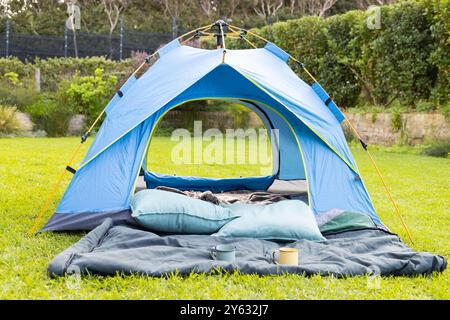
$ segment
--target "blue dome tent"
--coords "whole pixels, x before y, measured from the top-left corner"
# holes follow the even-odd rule
[[[190,39],[213,27],[218,27],[218,48],[213,50],[194,48],[183,44],[179,37],[158,50],[156,62],[141,76],[132,75],[115,95],[104,110],[105,118],[83,161],[75,171],[69,164],[68,169],[74,175],[55,212],[41,231],[70,230],[89,230],[100,224],[108,216],[117,223],[130,222],[130,202],[136,189],[137,180],[142,169],[151,137],[158,122],[168,111],[189,101],[215,99],[239,101],[264,115],[265,124],[279,131],[279,145],[273,161],[277,162],[272,176],[230,179],[209,179],[166,176],[145,171],[148,188],[165,185],[196,189],[216,186],[217,191],[228,190],[238,186],[253,190],[265,190],[275,180],[306,180],[309,204],[315,215],[320,215],[334,208],[350,211],[368,213],[377,224],[383,225],[376,213],[355,161],[347,144],[341,125],[345,118],[328,94],[315,80],[311,85],[300,79],[288,65],[288,60],[292,58],[302,69],[303,65],[273,43],[268,42],[261,48],[234,50],[226,49],[224,32],[239,32],[239,37],[246,39],[247,31],[219,21],[212,25],[192,31]],[[82,138],[83,143],[86,139],[89,131]],[[363,147],[367,147],[361,139]]]

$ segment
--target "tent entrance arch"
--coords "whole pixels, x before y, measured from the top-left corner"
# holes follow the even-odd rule
[[[200,99],[184,103],[167,111],[159,120],[150,136],[150,141],[143,164],[143,169],[162,174],[181,176],[191,176],[215,178],[232,178],[268,175],[276,175],[279,171],[278,143],[274,126],[265,112],[254,103],[235,99],[228,99],[224,100],[216,99]],[[216,170],[203,170],[201,165],[215,165]],[[166,149],[160,147],[163,142]],[[155,141],[154,137],[161,138]]]
[[[187,102],[210,101],[226,101],[234,104],[238,103],[253,111],[260,119],[262,124],[267,130],[271,150],[272,162],[272,170],[266,174],[257,174],[249,176],[229,177],[199,177],[174,175],[173,172],[162,174],[154,172],[155,170],[146,164],[151,158],[151,152],[150,145],[156,128],[166,114],[175,109],[182,107],[185,101],[164,111],[157,120],[149,139],[149,145],[145,154],[147,158],[143,162],[143,172],[141,172],[145,179],[147,188],[154,188],[158,186],[165,186],[187,190],[206,190],[208,189],[219,192],[236,189],[265,190],[275,184],[274,188],[282,190],[286,187],[292,192],[306,192],[307,186],[306,181],[302,182],[298,180],[306,180],[306,176],[300,144],[292,127],[285,118],[273,108],[258,101],[252,101],[236,97],[234,98],[211,97],[207,98],[199,98]],[[135,188],[143,187],[140,180]],[[282,181],[292,181],[288,184],[283,184],[279,182]]]

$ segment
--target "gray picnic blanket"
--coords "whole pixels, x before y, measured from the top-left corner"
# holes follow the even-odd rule
[[[205,235],[160,235],[123,225],[114,226],[112,220],[108,218],[99,226],[73,245],[55,257],[48,267],[48,271],[51,276],[61,276],[74,273],[111,275],[120,274],[142,274],[154,276],[162,276],[177,272],[182,275],[187,275],[193,272],[200,273],[208,273],[218,269],[229,271],[237,270],[245,274],[276,275],[285,273],[333,275],[337,276],[374,275],[408,275],[429,274],[435,271],[442,272],[446,267],[447,263],[444,257],[424,252],[415,252],[406,245],[395,235],[381,229],[368,229],[347,231],[327,236],[327,240],[322,242],[304,240],[288,243],[280,243],[249,238],[224,238]],[[288,246],[298,248],[300,253],[299,266],[285,266],[274,264],[271,257],[273,251],[281,246]],[[236,259],[233,263],[211,260],[210,255],[210,248],[216,245],[231,243],[236,246]]]

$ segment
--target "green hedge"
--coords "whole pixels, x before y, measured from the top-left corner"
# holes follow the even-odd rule
[[[60,58],[36,59],[33,63],[29,62],[22,62],[13,56],[12,58],[0,58],[0,76],[8,72],[14,72],[18,74],[20,79],[27,78],[34,78],[35,68],[39,68],[41,73],[41,87],[42,91],[57,91],[60,83],[65,80],[71,80],[76,72],[81,76],[85,76],[92,75],[97,68],[101,68],[105,75],[112,75],[120,79],[126,75],[132,67],[134,62],[130,59],[119,62],[107,59],[103,57],[77,58]]]
[[[304,63],[308,69],[342,107],[354,107],[359,104],[388,105],[395,101],[403,105],[413,106],[420,101],[431,101],[438,107],[442,105],[448,107],[450,86],[449,85],[450,52],[449,29],[449,18],[450,0],[434,0],[430,1],[405,1],[395,5],[381,7],[381,29],[369,29],[366,22],[369,12],[351,11],[347,13],[326,18],[308,17],[278,23],[259,29],[252,30],[273,42]],[[235,47],[246,47],[245,42],[229,44]],[[294,67],[303,79],[309,79],[303,72]],[[249,36],[250,41],[262,42]]]

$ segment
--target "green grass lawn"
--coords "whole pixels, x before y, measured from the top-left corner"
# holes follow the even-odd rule
[[[79,142],[78,138],[17,138],[0,140],[0,299],[221,299],[434,299],[450,299],[450,271],[426,277],[381,278],[379,289],[369,287],[370,278],[366,277],[338,279],[332,277],[276,276],[259,276],[232,274],[179,276],[175,275],[165,278],[152,278],[143,276],[87,277],[78,280],[72,277],[53,279],[49,278],[46,272],[47,265],[54,256],[81,238],[84,234],[48,233],[29,238],[26,233],[49,193],[53,184],[66,162],[67,157]],[[414,242],[413,249],[420,251],[429,251],[450,258],[450,160],[410,154],[389,152],[378,148],[373,153],[411,230]],[[376,208],[383,222],[406,241],[406,234],[386,197],[383,188],[363,151],[355,147],[353,151]],[[184,166],[176,173],[215,176],[254,174],[260,172],[256,166],[246,168],[241,167],[208,165],[203,167],[195,166]],[[170,173],[177,169],[170,161],[170,141],[166,138],[155,138],[151,146],[154,156],[148,161],[152,169]],[[71,177],[68,173],[52,205],[54,209]],[[89,144],[84,147],[76,161],[80,161]],[[53,212],[45,212],[45,221]]]

